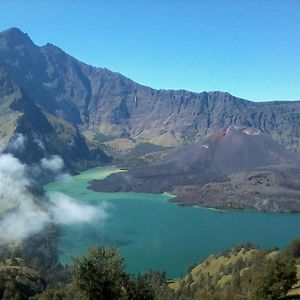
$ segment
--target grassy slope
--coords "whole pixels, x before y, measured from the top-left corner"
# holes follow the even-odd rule
[[[288,296],[299,296],[300,299],[300,265],[297,265],[297,277],[298,281],[294,286],[288,293]]]
[[[20,91],[17,89],[12,89],[12,90],[0,97],[0,151],[4,149],[8,142],[11,136],[15,130],[17,126],[17,119],[23,114],[20,112],[14,111],[10,109],[10,106],[13,100],[14,99],[20,97]],[[3,88],[4,87],[0,86],[0,92],[3,92]],[[10,84],[10,82],[6,82],[2,85],[8,84],[6,85]],[[1,78],[1,70],[0,68],[0,80]]]
[[[193,284],[197,284],[199,282],[205,277],[211,277],[213,282],[222,287],[222,286],[231,281],[233,277],[231,273],[233,268],[240,268],[239,272],[241,276],[248,268],[251,268],[251,265],[254,260],[256,256],[261,254],[261,251],[257,249],[250,249],[242,248],[240,249],[235,249],[228,251],[221,255],[212,255],[203,260],[203,261],[191,269],[189,273],[182,279],[171,281],[169,281],[169,287],[176,291],[183,285],[187,282],[192,280]],[[297,265],[297,275],[298,281],[290,291],[289,290],[288,296],[300,296],[300,265]],[[272,251],[264,254],[266,258],[271,258],[279,254],[279,251]]]

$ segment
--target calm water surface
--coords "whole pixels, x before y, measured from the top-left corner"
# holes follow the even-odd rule
[[[248,211],[222,211],[192,207],[180,207],[167,201],[171,196],[166,194],[161,195],[134,193],[99,193],[87,189],[88,181],[95,179],[102,179],[110,174],[120,170],[110,167],[96,168],[85,171],[69,180],[58,180],[45,186],[46,193],[59,191],[92,205],[98,205],[105,202],[108,217],[104,222],[99,220],[91,223],[63,226],[61,236],[58,242],[61,262],[68,263],[71,256],[83,254],[89,245],[96,244],[117,246],[126,258],[127,271],[135,273],[147,271],[151,269],[165,270],[169,277],[177,277],[185,274],[189,266],[211,254],[220,252],[239,243],[251,242],[263,247],[283,247],[294,238],[300,236],[300,214],[263,213]]]

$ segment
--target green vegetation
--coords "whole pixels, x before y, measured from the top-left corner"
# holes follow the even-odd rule
[[[125,273],[123,258],[118,251],[112,248],[104,249],[99,246],[90,248],[87,255],[85,256],[73,259],[73,264],[69,269],[71,276],[71,282],[63,287],[46,290],[43,294],[36,298],[41,300],[54,299],[74,299],[109,300],[118,299],[131,300],[154,299],[154,291],[152,287],[145,277],[139,276],[136,278]]]
[[[46,266],[49,253],[45,255],[46,246],[41,246],[39,255],[34,249],[30,249],[36,255],[35,259],[28,257],[25,250],[20,252],[15,248],[7,248],[1,255],[2,261],[0,265],[0,298],[5,299],[21,299],[50,300],[68,299],[77,300],[111,300],[115,299],[126,300],[200,300],[204,299],[213,300],[262,300],[295,299],[299,296],[297,278],[297,267],[299,272],[300,268],[295,264],[298,254],[299,240],[295,240],[281,252],[277,250],[262,250],[250,244],[238,246],[219,255],[212,255],[193,267],[183,279],[168,281],[164,273],[155,271],[151,271],[142,275],[134,276],[124,271],[124,260],[119,251],[113,248],[91,247],[85,256],[74,258],[71,266],[65,268],[59,267],[54,259]],[[15,256],[17,255],[25,257],[21,259],[16,257],[8,258],[3,256]],[[37,235],[36,240],[44,241],[41,237]],[[28,249],[28,245],[24,245],[23,249]],[[31,242],[31,247],[37,245]]]
[[[127,166],[132,168],[135,167],[140,167],[149,165],[155,161],[155,159],[151,154],[140,157],[133,157],[126,160],[126,164]]]
[[[288,292],[297,281],[295,260],[293,258],[275,250],[271,251],[262,250],[250,245],[242,245],[217,256],[210,256],[190,271],[190,272],[184,279],[171,283],[170,286],[175,292],[179,299],[186,299],[190,300],[203,299],[216,299],[223,300],[227,299],[240,300],[244,299],[255,300],[267,300],[284,299]]]
[[[0,293],[1,299],[26,299],[38,293],[40,293],[44,290],[46,286],[45,282],[39,273],[32,269],[26,266],[23,259],[8,259],[0,263]]]
[[[288,256],[292,257],[298,261],[296,262],[300,262],[300,239],[295,239],[285,248],[284,253]]]
[[[168,149],[169,149],[169,147],[165,147],[158,145],[146,142],[147,143],[142,143],[138,144],[132,149],[128,155],[129,156],[133,157],[142,156],[148,153],[154,152],[161,151]]]
[[[154,162],[157,158],[155,154],[156,152],[165,151],[172,148],[158,145],[146,142],[147,143],[142,143],[138,144],[126,154],[127,158],[126,160],[126,164],[131,167],[138,167],[145,166],[149,165]]]

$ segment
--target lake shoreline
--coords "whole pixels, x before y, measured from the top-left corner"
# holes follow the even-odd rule
[[[214,253],[219,253],[238,244],[249,242],[256,244],[264,248],[283,247],[291,240],[300,235],[300,220],[298,215],[288,214],[261,213],[256,211],[242,210],[230,210],[222,211],[208,208],[185,206],[176,205],[169,200],[176,199],[167,193],[155,194],[143,194],[130,192],[102,193],[87,189],[88,184],[91,180],[105,178],[110,171],[108,166],[90,169],[75,176],[70,181],[66,182],[59,180],[45,186],[46,193],[61,192],[80,201],[86,202],[97,207],[103,203],[109,204],[105,207],[108,217],[105,223],[94,222],[71,226],[62,226],[60,236],[58,240],[58,250],[61,262],[68,263],[71,256],[83,255],[90,245],[100,244],[105,247],[114,246],[120,249],[126,260],[127,271],[134,274],[145,272],[151,269],[166,270],[168,278],[175,278],[185,274],[190,265]],[[112,170],[116,171],[115,165]]]
[[[183,207],[190,207],[197,206],[202,208],[234,211],[237,210],[251,210],[259,212],[287,213],[296,214],[300,213],[300,200],[293,203],[289,201],[280,201],[261,198],[252,193],[244,194],[238,199],[240,197],[239,193],[232,195],[230,199],[224,198],[224,195],[219,188],[215,190],[213,184],[211,189],[209,188],[209,184],[202,186],[187,186],[183,187],[179,186],[175,186],[168,190],[165,188],[166,184],[162,184],[159,182],[155,185],[143,178],[144,182],[140,180],[135,182],[135,176],[130,172],[134,172],[134,169],[127,169],[119,165],[116,167],[122,171],[118,172],[115,172],[100,180],[90,180],[87,188],[96,192],[106,192],[110,193],[119,192],[126,192],[160,194],[168,194],[173,196],[168,201]],[[162,181],[166,180],[168,183],[168,178],[161,178]],[[226,187],[224,185],[224,192]]]

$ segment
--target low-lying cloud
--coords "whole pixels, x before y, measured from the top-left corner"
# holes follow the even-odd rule
[[[15,133],[11,138],[9,143],[8,146],[8,152],[13,153],[19,153],[24,151],[26,147],[27,141],[27,137],[19,133]]]
[[[70,179],[71,176],[68,173],[64,172],[65,166],[63,160],[60,156],[56,155],[48,155],[43,158],[37,163],[34,163],[29,166],[27,166],[28,172],[28,176],[33,179],[41,183],[50,182],[48,181],[59,179]]]
[[[49,210],[52,214],[54,222],[58,224],[68,224],[86,222],[90,222],[93,220],[98,219],[105,220],[108,215],[106,211],[106,204],[103,204],[96,207],[86,204],[84,204],[74,201],[74,199],[62,193],[57,192],[49,195]]]
[[[50,224],[71,224],[85,222],[92,222],[96,220],[105,221],[108,215],[106,205],[94,206],[80,202],[62,193],[53,193],[45,200],[43,195],[35,195],[32,191],[36,182],[31,178],[32,170],[30,166],[23,164],[11,154],[0,153],[0,245],[19,241],[39,232],[46,226]],[[33,167],[40,172],[53,172],[58,176],[62,176],[64,167],[63,160],[57,155],[42,159],[39,165]],[[20,142],[22,138],[18,137]]]
[[[64,163],[62,159],[62,158],[57,155],[52,155],[49,157],[41,159],[40,165],[43,170],[49,171],[53,173],[61,173],[64,168]]]
[[[31,181],[26,177],[26,166],[10,154],[0,154],[0,223],[0,230],[1,234],[0,239],[0,244],[7,243],[11,241],[16,241],[38,232],[44,227],[46,223],[50,222],[51,217],[48,213],[40,208],[36,203],[37,199],[30,193],[29,189],[31,185]]]

